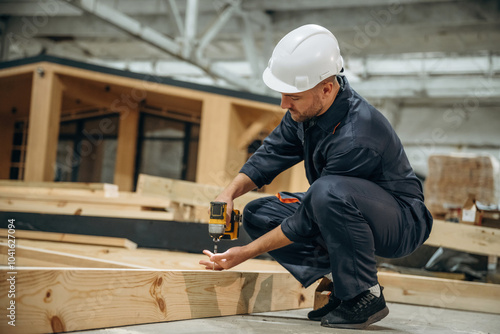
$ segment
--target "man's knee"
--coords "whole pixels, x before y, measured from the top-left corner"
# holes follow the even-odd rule
[[[244,228],[247,232],[259,230],[267,230],[271,224],[271,220],[268,218],[272,216],[272,212],[270,212],[269,203],[269,198],[263,197],[253,200],[246,205],[243,211],[243,219],[242,223]]]
[[[320,178],[313,183],[309,189],[310,195],[311,193],[312,204],[318,207],[325,207],[333,203],[344,202],[352,200],[351,193],[351,186],[352,178],[343,176],[333,175],[329,175]]]

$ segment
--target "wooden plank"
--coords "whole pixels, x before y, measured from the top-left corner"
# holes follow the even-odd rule
[[[156,80],[152,82],[139,79],[129,78],[106,73],[57,64],[53,64],[54,68],[57,73],[67,76],[88,80],[95,82],[105,83],[108,85],[115,85],[121,87],[136,89],[138,95],[144,92],[159,93],[157,94],[171,95],[177,97],[182,97],[191,100],[201,100],[207,97],[216,96],[217,95],[201,91],[158,83]],[[148,75],[145,75],[144,79],[147,79]],[[124,102],[125,98],[119,101]]]
[[[42,62],[40,63],[23,65],[19,66],[11,67],[0,69],[0,78],[6,78],[14,76],[24,75],[27,74],[32,73],[36,70],[37,66],[48,64],[49,63]]]
[[[83,267],[90,268],[146,268],[148,267],[136,265],[94,258],[86,256],[70,254],[66,253],[49,250],[19,245],[16,244],[15,251],[15,267],[26,266],[32,266],[30,260],[41,261],[51,264],[53,266]],[[0,243],[0,252],[5,258],[9,248],[9,243]],[[7,265],[8,263],[4,258],[2,261],[2,265]]]
[[[56,160],[57,146],[59,132],[62,97],[62,86],[57,76],[50,65],[44,65],[37,68],[38,70],[33,74],[32,91],[29,122],[28,138],[26,156],[26,164],[24,180],[29,181],[52,181],[54,178],[54,168]]]
[[[61,188],[59,187],[54,188],[52,187],[32,187],[6,186],[0,184],[0,193],[7,194],[15,194],[36,195],[41,197],[46,196],[66,196],[70,197],[75,196],[79,196],[92,197],[96,199],[100,197],[102,198],[113,197],[119,197],[119,192],[109,192],[104,190],[84,189]]]
[[[500,231],[499,229],[462,224],[447,222],[435,219],[433,225],[432,231],[429,238],[424,244],[428,245],[448,248],[476,254],[500,256]]]
[[[15,301],[16,327],[11,327],[6,320],[0,322],[0,332],[5,333],[41,333],[71,331],[148,323],[231,315],[304,308],[312,307],[314,286],[306,290],[288,273],[265,272],[205,271],[121,269],[103,269],[53,268],[49,269],[27,268],[17,270],[15,277]],[[0,273],[0,291],[9,291],[10,283],[7,279],[13,276],[4,268]],[[9,305],[8,293],[1,293],[0,298],[0,305]]]
[[[106,193],[108,197],[114,197],[115,192],[117,194],[119,190],[118,186],[114,184],[104,183],[98,183],[76,182],[30,182],[14,180],[0,180],[0,186],[32,187],[37,188],[46,188],[53,189],[57,188],[68,189],[98,190],[102,190]]]
[[[382,272],[378,272],[379,283],[384,287],[384,294],[386,301],[435,307],[480,312],[500,314],[500,285],[494,284],[473,282],[436,278]]]
[[[140,174],[138,180],[137,189],[137,193],[147,195],[160,195],[177,202],[190,205],[208,207],[210,202],[214,200],[216,196],[220,194],[224,188],[218,186],[201,184],[193,182],[177,180],[172,179]],[[271,195],[257,192],[250,192],[234,200],[235,208],[242,210],[247,203],[252,200]]]
[[[100,89],[93,85],[88,81],[78,79],[66,76],[62,76],[61,81],[65,88],[65,95],[75,99],[76,100],[81,100],[97,107],[101,107],[108,108],[115,112],[119,112],[116,101],[120,101],[120,96],[104,89]]]
[[[94,258],[142,266],[157,269],[172,269],[195,270],[205,269],[198,262],[207,257],[201,253],[188,253],[156,249],[139,248],[132,250],[114,247],[107,247],[95,245],[86,245],[45,241],[20,239],[16,239],[16,245],[20,245],[30,247],[77,255],[88,256]],[[251,259],[235,267],[230,269],[230,271],[272,271],[287,272],[280,264],[275,261],[269,260]],[[6,242],[7,238],[0,238],[0,242]],[[40,264],[39,266],[50,266],[47,264]]]
[[[61,191],[44,188],[29,188],[24,189],[20,188],[9,188],[8,191],[3,192],[0,186],[0,198],[34,200],[70,202],[81,204],[86,203],[101,205],[127,206],[134,208],[150,208],[167,209],[170,205],[171,201],[161,196],[149,195],[139,195],[135,193],[121,192],[115,197],[101,197],[79,190],[67,190]]]
[[[74,203],[62,200],[62,201],[25,200],[21,199],[8,199],[0,197],[0,211],[11,212],[27,212],[53,214],[90,216],[99,217],[116,217],[120,218],[161,220],[166,221],[173,220],[174,216],[173,212],[159,211],[145,211],[138,209],[133,210],[122,206],[113,207],[106,204],[100,205],[97,203],[90,204],[80,203]]]
[[[23,239],[54,241],[70,243],[75,243],[91,245],[101,245],[106,246],[121,247],[129,249],[137,249],[137,244],[125,238],[97,236],[74,234],[49,232],[22,230],[17,229],[15,233],[16,240]],[[0,229],[0,236],[5,237],[9,234],[7,229]]]
[[[120,189],[127,191],[132,191],[134,186],[135,167],[139,126],[139,121],[140,113],[138,109],[131,109],[124,107],[128,109],[120,114],[119,129],[117,143],[117,148],[114,177],[114,183],[119,185]]]

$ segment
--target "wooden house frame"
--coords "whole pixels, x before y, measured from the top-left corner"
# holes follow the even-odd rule
[[[122,191],[133,190],[137,175],[136,162],[138,127],[140,113],[147,113],[163,117],[198,122],[200,126],[199,142],[197,155],[196,182],[224,186],[235,176],[248,157],[247,147],[256,139],[270,132],[279,122],[284,113],[279,104],[279,99],[258,95],[182,82],[163,77],[127,72],[50,56],[40,56],[0,64],[0,118],[0,138],[3,143],[0,148],[0,179],[8,179],[11,167],[23,169],[23,181],[53,181],[59,132],[61,121],[103,115],[119,115],[119,126],[113,183],[118,185]],[[298,165],[280,175],[265,191],[273,193],[279,190],[304,191],[308,186],[302,165]],[[21,147],[13,147],[13,138],[16,130],[15,123],[24,119],[26,126]],[[13,167],[11,160],[12,150],[19,150],[24,158]]]

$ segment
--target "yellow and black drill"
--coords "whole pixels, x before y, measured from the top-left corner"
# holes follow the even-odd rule
[[[214,254],[218,253],[217,252],[217,245],[220,239],[227,239],[234,240],[239,237],[239,225],[241,221],[241,215],[239,210],[233,210],[231,214],[231,218],[230,222],[227,226],[226,223],[227,202],[210,202],[210,209],[209,230],[209,234],[212,238],[214,242]]]

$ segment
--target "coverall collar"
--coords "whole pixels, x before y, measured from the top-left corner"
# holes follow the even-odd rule
[[[337,76],[337,79],[340,85],[340,88],[335,99],[332,104],[325,113],[321,115],[310,120],[308,124],[304,124],[304,129],[317,125],[323,130],[327,132],[333,132],[333,131],[346,115],[349,109],[349,98],[352,94],[351,88],[345,76]]]

